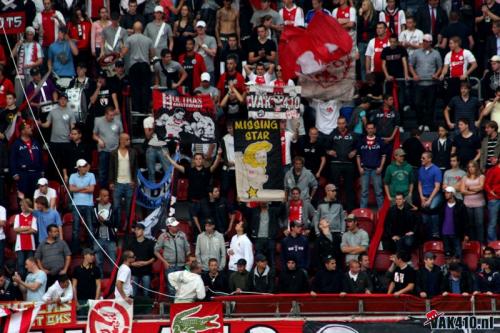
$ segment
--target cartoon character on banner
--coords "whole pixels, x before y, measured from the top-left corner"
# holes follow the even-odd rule
[[[272,150],[273,146],[269,141],[259,141],[251,144],[246,148],[243,154],[240,152],[235,153],[235,162],[239,164],[244,176],[240,179],[242,187],[239,188],[247,189],[248,198],[255,198],[258,196],[258,192],[262,190],[264,185],[268,180],[268,175],[266,174],[267,160],[267,153]]]
[[[210,141],[214,139],[215,135],[215,125],[213,121],[210,117],[204,116],[199,112],[193,112],[193,118],[195,121],[190,124],[193,134],[198,137],[203,141]]]

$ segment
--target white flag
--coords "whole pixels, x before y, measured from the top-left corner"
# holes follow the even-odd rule
[[[88,300],[89,304],[89,308],[86,333],[107,332],[133,333],[132,332],[133,306],[122,300],[111,299],[107,300]]]
[[[0,317],[6,317],[4,322],[3,333],[28,333],[40,309],[41,304],[37,305],[31,306],[24,308],[13,309],[5,308],[0,308]]]

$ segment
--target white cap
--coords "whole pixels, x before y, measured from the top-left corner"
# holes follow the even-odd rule
[[[200,20],[196,23],[196,27],[201,27],[205,28],[206,26],[206,22],[202,20]]]
[[[491,57],[490,61],[493,62],[500,62],[500,57],[499,55],[495,55]]]
[[[167,218],[167,227],[175,227],[179,225],[179,223],[176,219],[175,217],[171,217]]]
[[[35,34],[35,30],[32,26],[28,26],[27,28],[26,26],[25,32],[27,33],[31,33]]]
[[[445,192],[451,193],[455,194],[456,192],[455,188],[451,186],[447,186],[445,189]]]
[[[47,185],[48,185],[48,180],[45,178],[40,178],[37,183],[37,184],[42,186]]]
[[[423,39],[423,40],[431,42],[433,41],[433,38],[431,34],[424,34]]]
[[[78,159],[80,160],[77,160],[75,168],[76,166],[76,168],[80,167],[83,167],[87,165],[88,164],[86,160],[82,159]]]
[[[158,12],[164,13],[164,10],[162,6],[158,5],[159,6],[155,6],[154,11],[155,13]]]
[[[209,73],[207,72],[205,72],[201,74],[201,81],[210,81],[211,78]]]

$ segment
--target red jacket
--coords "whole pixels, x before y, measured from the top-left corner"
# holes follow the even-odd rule
[[[192,91],[201,85],[201,75],[202,73],[207,71],[205,63],[203,58],[200,54],[195,52],[195,57],[193,58],[197,61],[196,62],[193,67],[192,78],[192,87],[190,87],[191,92]],[[179,63],[184,67],[185,63],[186,53],[183,53],[183,54],[179,56]]]
[[[228,77],[227,71],[220,76],[219,81],[217,85],[217,87],[221,95],[221,99],[224,97],[227,92],[227,90],[229,86],[226,81],[227,81],[227,75]],[[235,76],[237,81],[235,86],[236,88],[241,94],[245,92],[245,80],[242,75],[242,74],[238,72],[237,71]]]
[[[79,25],[75,25],[71,22],[68,23],[68,29],[69,35],[71,39],[76,40],[76,45],[79,50],[90,50],[90,44],[92,24],[88,21],[83,21]]]
[[[487,171],[484,186],[484,188],[486,192],[488,200],[496,200],[500,199],[500,165],[491,168]],[[491,194],[492,190],[495,194],[496,195]]]

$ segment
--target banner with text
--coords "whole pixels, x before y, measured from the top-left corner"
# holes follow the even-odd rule
[[[314,322],[306,321],[303,327],[303,333],[369,333],[373,332],[382,333],[391,333],[404,332],[419,333],[430,332],[429,328],[424,326],[422,322],[419,321],[415,322],[409,322],[379,323],[340,323]]]
[[[26,14],[24,10],[24,1],[20,0],[0,0],[0,29],[3,33],[4,28],[6,34],[15,34],[24,33],[26,21]]]
[[[248,118],[261,119],[291,119],[298,118],[300,114],[300,102],[301,86],[288,86],[280,87],[257,85],[250,85],[247,97]]]
[[[153,102],[155,123],[154,130],[157,140],[165,142],[173,140],[178,141],[194,143],[212,143],[216,142],[215,123],[215,107],[213,101],[210,97],[205,95],[193,97],[187,97],[173,96],[162,93],[157,90],[153,90]]]
[[[116,332],[125,333],[132,333],[133,305],[121,300],[112,299],[114,300],[88,300],[89,304],[89,310],[87,322],[86,333]]]
[[[234,123],[234,139],[235,161],[237,191],[239,199],[244,202],[255,201],[282,201],[285,195],[284,190],[284,174],[282,164],[282,151],[279,121],[275,120],[239,120]]]
[[[177,303],[171,304],[170,309],[171,326],[170,331],[176,333],[186,332],[193,333],[201,332],[210,333],[224,333],[223,310],[221,302],[205,302],[203,303]]]

